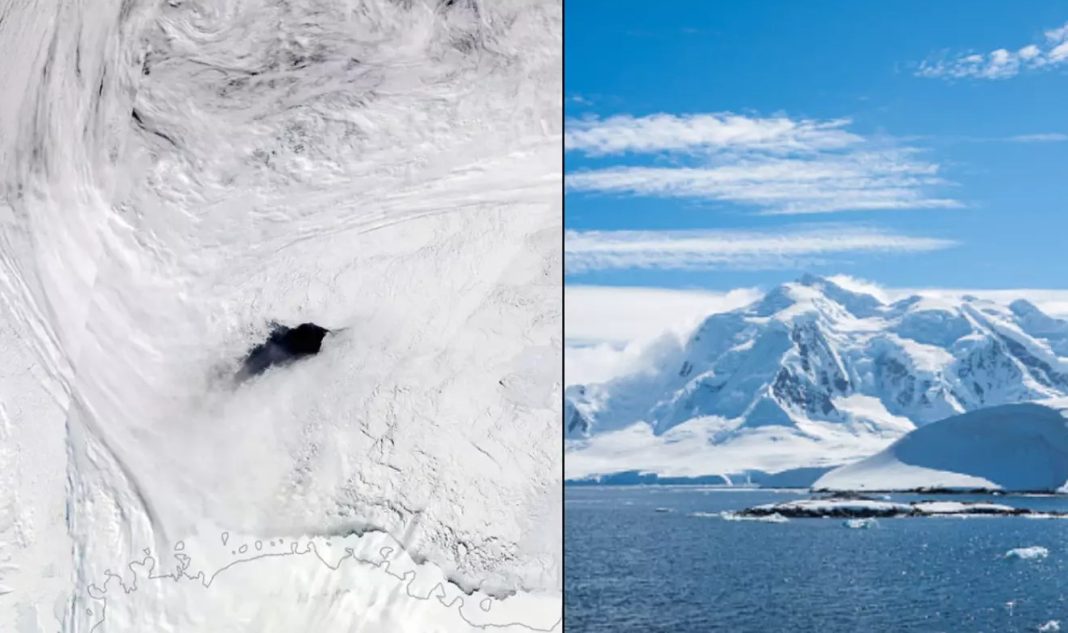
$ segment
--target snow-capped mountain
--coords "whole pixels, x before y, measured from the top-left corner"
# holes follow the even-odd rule
[[[700,427],[708,445],[723,445],[744,436],[799,437],[818,443],[830,437],[848,437],[886,443],[918,426],[962,412],[998,405],[1068,395],[1068,322],[1052,318],[1024,299],[1005,305],[967,296],[957,301],[915,296],[891,303],[841,287],[828,279],[808,276],[773,289],[752,305],[706,318],[674,357],[646,371],[602,384],[571,386],[566,393],[565,420],[568,434],[581,449],[587,439],[643,423],[654,437]]]

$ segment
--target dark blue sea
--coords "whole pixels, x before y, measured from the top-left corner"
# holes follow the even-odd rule
[[[1068,631],[1068,520],[1040,520],[1015,517],[882,519],[873,529],[851,529],[834,519],[793,519],[784,524],[725,520],[717,516],[696,516],[809,496],[799,491],[731,490],[693,487],[635,486],[631,487],[568,487],[565,494],[565,629],[570,633],[663,632],[677,633],[706,632],[969,632],[1002,633],[1037,630],[1052,620],[1060,621],[1060,630]],[[1068,497],[893,495],[893,500],[981,500],[1040,509],[1068,511]],[[1003,556],[1010,549],[1040,545],[1050,551],[1046,559],[1014,560]]]

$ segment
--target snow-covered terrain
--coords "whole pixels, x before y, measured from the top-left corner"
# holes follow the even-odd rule
[[[165,569],[184,564],[175,543],[193,550],[214,545],[227,530],[273,541],[384,533],[457,588],[493,597],[559,598],[561,330],[561,5],[554,1],[306,0],[0,2],[0,382],[0,632],[133,630],[108,622],[90,588],[121,572],[149,549]],[[108,591],[131,603],[129,613],[160,613],[153,630],[237,630],[224,619],[258,608],[257,630],[271,631],[273,600],[235,606],[223,595],[186,604],[213,612],[179,613],[164,604],[171,592],[143,577],[136,592]],[[232,378],[247,351],[266,338],[272,323],[312,322],[330,329],[318,354],[237,384]],[[257,574],[249,563],[248,579],[284,586],[284,563]],[[430,611],[409,622],[419,630],[442,630],[448,620]],[[277,621],[282,630],[309,630],[295,610]],[[354,613],[349,630],[374,628]],[[317,579],[316,591],[330,593],[332,579]]]
[[[747,307],[710,316],[671,354],[658,347],[652,366],[602,384],[572,385],[566,391],[565,418],[568,434],[567,476],[575,478],[634,469],[676,476],[743,473],[748,470],[778,472],[807,467],[831,467],[872,455],[915,428],[953,415],[999,405],[1062,397],[1068,394],[1068,322],[1050,317],[1024,299],[1005,304],[968,296],[955,300],[913,295],[890,303],[819,277],[806,276],[775,288]]]
[[[819,489],[843,490],[973,489],[1052,492],[1061,489],[1068,481],[1068,402],[1062,401],[1001,405],[959,415],[918,428],[879,453],[860,461],[834,470],[821,477],[812,487]]]

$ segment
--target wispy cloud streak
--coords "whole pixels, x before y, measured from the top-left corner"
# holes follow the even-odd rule
[[[860,142],[862,138],[843,129],[850,122],[846,119],[820,121],[803,119],[796,121],[786,117],[757,118],[727,113],[680,115],[658,114],[642,117],[620,115],[602,119],[594,117],[568,120],[566,124],[565,144],[568,151],[579,151],[592,155],[673,151],[691,151],[756,150],[774,153],[808,152],[840,148]]]
[[[1008,79],[1026,71],[1048,70],[1068,62],[1068,22],[1064,26],[1046,31],[1042,42],[1029,44],[1016,50],[1001,48],[984,53],[970,53],[926,61],[920,64],[916,74],[923,77],[946,78],[972,78],[993,80]]]
[[[890,139],[871,140],[847,130],[848,119],[821,121],[781,117],[757,118],[728,114],[684,115],[657,114],[645,117],[619,116],[568,121],[566,134],[567,150],[599,158],[611,157],[617,165],[570,171],[564,180],[569,191],[635,196],[692,198],[751,206],[766,214],[790,214],[960,207],[959,201],[929,193],[934,187],[945,184],[937,164],[920,159],[918,149],[895,146]],[[666,160],[671,166],[623,164],[625,157],[643,154]]]
[[[1068,141],[1068,134],[1060,133],[1036,133],[1034,134],[1025,134],[1008,137],[1007,141],[1022,143],[1055,143]]]
[[[825,156],[807,159],[750,159],[727,165],[695,168],[619,167],[569,173],[566,182],[568,190],[649,196],[697,198],[733,202],[759,207],[765,214],[827,213],[848,210],[879,210],[960,207],[960,203],[954,199],[926,195],[927,188],[944,183],[936,165],[914,159],[909,151],[893,150],[878,152],[862,152],[841,156]]]
[[[720,268],[745,269],[786,269],[815,264],[829,256],[853,253],[896,253],[933,251],[955,246],[954,241],[936,238],[910,236],[874,229],[821,226],[772,232],[732,231],[568,231],[565,235],[565,259],[567,274],[578,274],[611,269],[697,269]]]

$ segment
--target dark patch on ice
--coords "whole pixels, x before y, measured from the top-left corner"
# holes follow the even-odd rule
[[[172,138],[160,131],[151,127],[147,124],[138,110],[134,108],[131,113],[132,118],[139,128],[155,135],[177,147],[177,143]]]
[[[312,323],[304,323],[294,327],[276,324],[265,342],[252,348],[243,362],[243,366],[237,377],[241,379],[260,374],[273,366],[286,365],[300,359],[317,354],[320,350],[322,341],[330,330]]]

